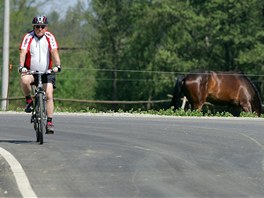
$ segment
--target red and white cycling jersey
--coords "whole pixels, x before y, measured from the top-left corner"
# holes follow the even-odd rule
[[[52,68],[52,63],[51,52],[49,52],[53,49],[58,48],[58,45],[55,38],[52,33],[51,33],[47,31],[45,32],[44,36],[39,39],[34,33],[34,31],[31,31],[24,35],[24,36],[20,45],[20,50],[23,49],[27,51],[26,58],[24,66],[28,69],[35,71],[46,72],[47,70]]]

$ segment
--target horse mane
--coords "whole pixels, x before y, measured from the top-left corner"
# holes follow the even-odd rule
[[[169,106],[174,106],[174,109],[178,109],[180,106],[180,99],[183,93],[182,92],[182,82],[184,79],[186,75],[180,75],[178,76],[177,77],[175,83],[174,91],[173,92],[173,97],[171,103],[172,104]]]

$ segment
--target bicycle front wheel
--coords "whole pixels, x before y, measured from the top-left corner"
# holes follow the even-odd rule
[[[44,101],[44,97],[43,93],[39,93],[38,97],[39,105],[38,119],[39,137],[39,143],[42,144],[43,144],[43,135],[45,131],[46,126],[45,122],[45,118],[46,112],[44,104],[45,104]]]

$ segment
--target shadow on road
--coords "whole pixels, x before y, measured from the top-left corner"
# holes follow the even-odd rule
[[[23,144],[36,143],[35,141],[31,141],[19,140],[0,140],[0,143],[6,143],[19,144]]]

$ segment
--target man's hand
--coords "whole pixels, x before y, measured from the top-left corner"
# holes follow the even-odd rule
[[[61,66],[59,65],[57,66],[55,66],[52,70],[54,73],[61,72]]]
[[[26,67],[20,66],[18,68],[18,72],[21,73],[26,73],[28,71]]]

